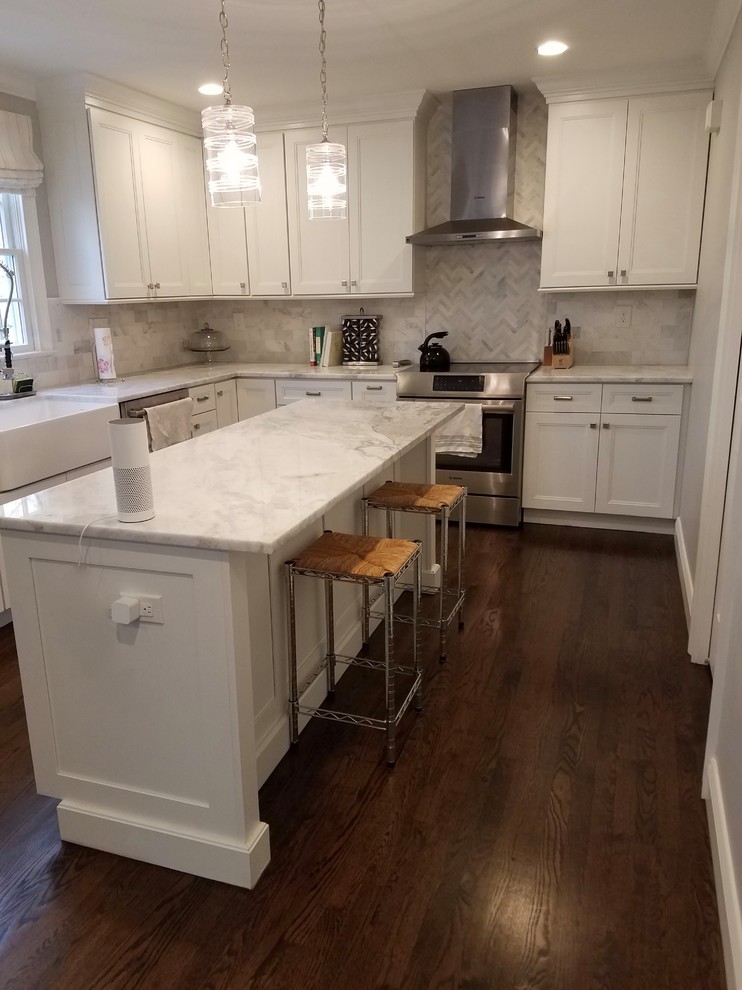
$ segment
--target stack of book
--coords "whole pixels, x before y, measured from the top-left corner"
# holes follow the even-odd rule
[[[327,367],[338,366],[342,364],[342,330],[327,329],[327,327],[309,327],[310,367]]]

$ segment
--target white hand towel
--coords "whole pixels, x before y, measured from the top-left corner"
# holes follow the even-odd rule
[[[463,410],[455,417],[441,428],[435,435],[436,452],[452,453],[462,456],[474,457],[482,452],[482,407],[481,403],[465,403]]]
[[[193,399],[189,397],[144,408],[150,438],[150,450],[156,451],[188,439],[192,438],[192,415]]]

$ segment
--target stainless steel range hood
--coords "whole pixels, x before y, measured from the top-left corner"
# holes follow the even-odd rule
[[[542,232],[512,219],[516,130],[517,94],[510,85],[457,91],[453,93],[451,220],[406,237],[408,243],[419,245],[446,245],[517,239],[538,239]]]

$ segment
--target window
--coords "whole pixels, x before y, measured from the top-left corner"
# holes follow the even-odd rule
[[[0,193],[0,261],[15,274],[15,283],[7,321],[13,353],[18,354],[49,348],[51,345],[39,232],[35,200],[33,196],[14,193]],[[5,318],[11,285],[11,279],[0,268],[0,328]],[[4,340],[0,334],[0,347]]]

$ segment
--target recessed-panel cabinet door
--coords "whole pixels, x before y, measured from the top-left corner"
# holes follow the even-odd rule
[[[604,415],[601,423],[595,506],[595,512],[646,517],[672,518],[680,431],[680,415]]]
[[[182,233],[181,249],[185,257],[187,281],[187,294],[192,295],[212,295],[212,290],[204,181],[203,153],[201,139],[180,133],[177,138],[179,177],[179,188],[178,205],[180,216],[179,228]]]
[[[599,413],[527,413],[524,448],[523,508],[569,510],[580,512],[593,512],[595,508],[595,484],[599,434]]]
[[[281,131],[257,134],[257,142],[261,183],[261,202],[258,206],[245,208],[251,294],[284,296],[291,293],[286,188],[286,173],[284,157],[284,140]]]
[[[107,299],[148,297],[149,267],[144,230],[139,182],[137,121],[92,107],[89,111],[91,141],[94,164],[96,200]]]
[[[235,379],[217,383],[215,386],[217,419],[219,429],[231,425],[238,421],[238,414],[237,391]]]
[[[627,100],[621,99],[558,104],[550,106],[547,140],[547,167],[545,191],[541,287],[604,286],[615,284],[621,207],[627,113]]]
[[[415,227],[414,204],[414,190],[413,121],[400,121],[353,125],[348,127],[348,147],[351,291],[366,295],[377,293],[410,293],[413,287],[412,248],[404,239]]]
[[[181,296],[189,294],[188,276],[185,255],[185,231],[182,226],[178,200],[179,188],[179,135],[164,128],[139,123],[140,132],[139,155],[146,236],[149,258],[151,279],[157,296]]]
[[[347,219],[332,219],[310,220],[308,214],[305,156],[306,146],[321,141],[321,132],[315,129],[301,129],[285,133],[286,157],[287,197],[292,292],[296,295],[339,295],[350,291],[349,252],[349,224]],[[330,140],[345,143],[347,139],[346,128],[331,128]]]
[[[629,103],[623,200],[618,267],[618,284],[639,285],[666,284],[695,284],[697,277],[709,138],[705,133],[705,112],[712,93],[700,91],[630,99]]]

